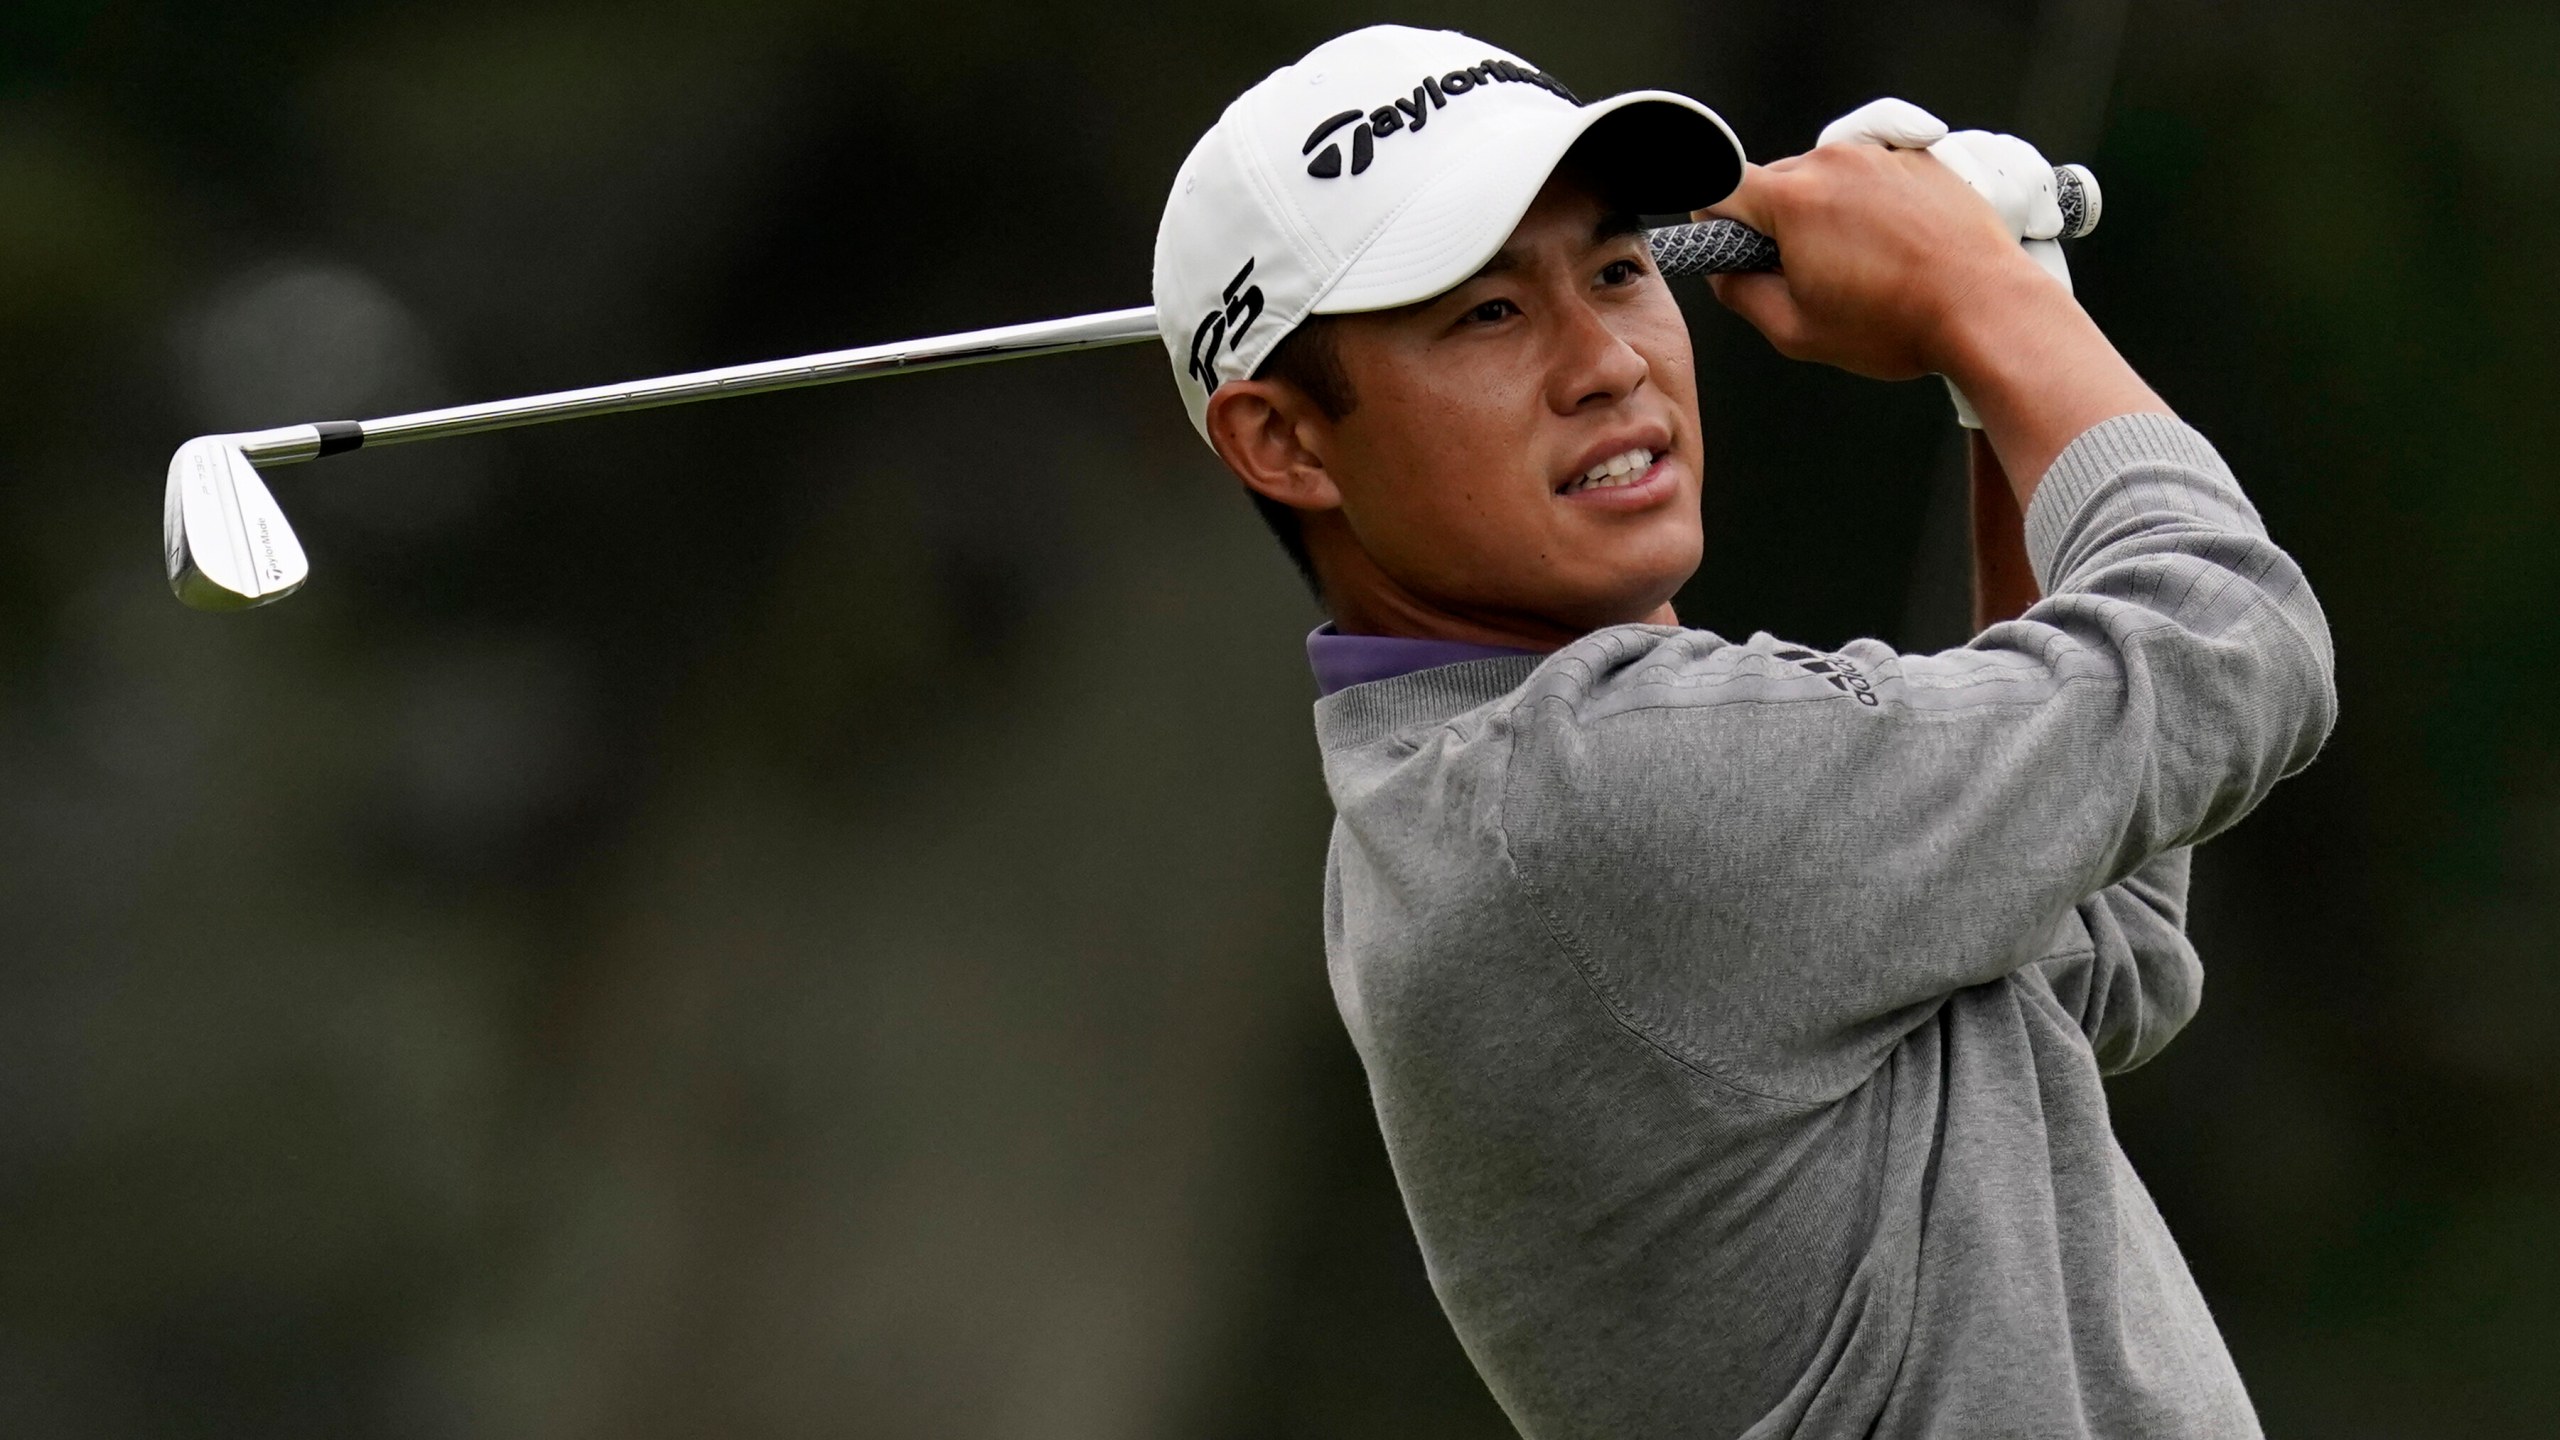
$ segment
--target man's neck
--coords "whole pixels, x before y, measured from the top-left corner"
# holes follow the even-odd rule
[[[1351,533],[1338,510],[1307,516],[1302,528],[1336,632],[1343,635],[1395,637],[1544,652],[1559,649],[1602,627],[1616,623],[1679,624],[1669,600],[1640,613],[1561,616],[1529,605],[1463,604],[1416,592],[1382,569]]]
[[[1398,637],[1544,652],[1559,649],[1599,626],[1591,624],[1577,624],[1533,613],[1452,607],[1427,601],[1391,584],[1342,586],[1327,583],[1326,594],[1335,629],[1340,634]],[[1672,605],[1667,601],[1647,615],[1626,617],[1629,622],[1665,625],[1679,624]]]

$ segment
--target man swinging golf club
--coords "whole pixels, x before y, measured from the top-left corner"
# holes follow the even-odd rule
[[[1756,170],[1705,106],[1657,91],[1584,104],[1520,59],[1463,36],[1382,26],[1333,40],[1238,98],[1178,172],[1154,262],[1160,327],[1193,422],[1272,520],[1333,617],[1310,641],[1324,773],[1337,809],[1323,911],[1331,975],[1438,1298],[1501,1405],[1529,1437],[2255,1435],[2249,1398],[2169,1232],[2111,1134],[2101,1077],[2152,1057],[2195,1011],[2202,974],[2182,931],[2188,848],[2230,826],[2321,745],[2334,714],[2330,643],[2315,598],[2208,442],[2174,418],[2074,302],[2054,254],[2050,169],[2021,141],[1945,128],[1899,101],[1846,116],[1814,151]],[[1715,293],[1787,354],[1883,379],[1944,375],[1976,437],[1983,631],[1968,647],[1920,657],[1862,640],[1837,653],[1680,629],[1669,600],[1701,561],[1699,415],[1686,329],[1632,217],[1704,206],[1770,234],[1784,272],[1718,277]]]

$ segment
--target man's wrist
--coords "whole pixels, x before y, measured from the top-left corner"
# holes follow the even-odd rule
[[[2079,323],[2088,323],[2071,293],[2019,253],[1983,270],[1950,305],[1928,358],[1932,369],[1969,394],[1993,389],[2035,372],[2031,357],[2047,353]]]
[[[2131,368],[2069,292],[2020,252],[2016,264],[1987,271],[1950,312],[1934,362],[1973,405],[2023,508],[2050,463],[2082,432],[2120,414],[2167,411],[2167,407]]]

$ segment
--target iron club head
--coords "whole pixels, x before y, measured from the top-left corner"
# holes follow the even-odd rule
[[[308,575],[307,557],[248,455],[252,445],[280,460],[309,432],[311,449],[317,449],[318,436],[311,426],[247,435],[203,436],[185,443],[173,456],[168,474],[164,515],[164,550],[169,583],[177,598],[192,607],[211,610],[243,609],[283,598],[301,586]]]

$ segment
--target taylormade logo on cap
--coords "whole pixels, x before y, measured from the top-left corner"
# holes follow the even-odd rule
[[[1568,150],[1590,135],[1613,174],[1642,178],[1630,208],[1661,213],[1713,205],[1740,179],[1741,149],[1721,120],[1695,100],[1662,91],[1636,91],[1585,106],[1564,85],[1513,55],[1459,33],[1377,25],[1331,40],[1240,95],[1196,145],[1178,172],[1159,230],[1153,269],[1159,327],[1189,415],[1205,440],[1207,398],[1223,383],[1252,376],[1279,341],[1312,314],[1384,309],[1428,299],[1462,282],[1492,257]]]
[[[1321,122],[1302,147],[1302,153],[1310,152],[1346,125],[1363,121],[1351,134],[1352,154],[1349,173],[1357,176],[1368,169],[1374,154],[1374,143],[1400,131],[1423,129],[1433,110],[1445,107],[1450,96],[1463,96],[1484,85],[1497,82],[1531,83],[1543,86],[1569,102],[1580,103],[1567,87],[1538,71],[1497,58],[1441,77],[1425,76],[1414,88],[1411,96],[1367,112],[1356,109],[1343,111]],[[1329,144],[1307,164],[1308,175],[1329,180],[1343,174],[1343,154],[1338,146]]]

